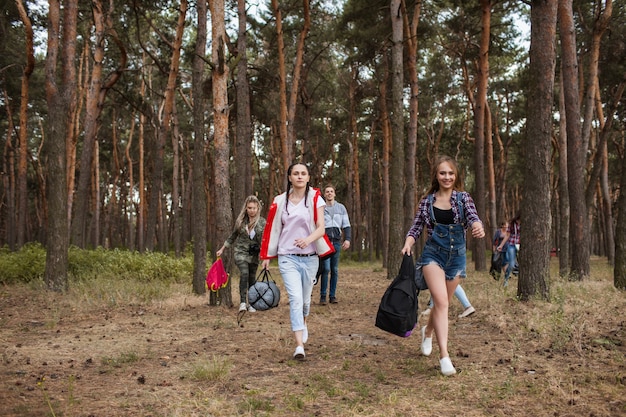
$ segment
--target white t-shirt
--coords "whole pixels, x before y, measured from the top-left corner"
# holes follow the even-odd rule
[[[308,254],[315,253],[315,246],[313,243],[304,248],[300,248],[295,245],[295,240],[305,238],[310,235],[313,231],[310,226],[312,222],[310,208],[305,206],[305,197],[299,203],[295,205],[287,199],[287,209],[282,212],[281,220],[283,225],[281,234],[279,238],[278,247],[278,255],[297,254]],[[327,205],[322,198],[317,198],[317,208]]]

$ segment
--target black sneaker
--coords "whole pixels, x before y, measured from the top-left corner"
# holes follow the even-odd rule
[[[321,305],[325,305],[327,304],[326,299],[326,297],[321,295],[319,304]]]
[[[332,297],[331,295],[330,299],[330,303],[333,304],[339,303],[338,302],[337,300],[336,297]]]

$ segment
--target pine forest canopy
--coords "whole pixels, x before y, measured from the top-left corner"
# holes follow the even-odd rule
[[[531,18],[535,2],[473,0],[465,1],[289,0],[241,1],[51,1],[0,0],[0,119],[3,155],[0,243],[15,251],[30,241],[46,244],[68,235],[68,243],[84,248],[101,247],[182,252],[189,243],[201,242],[195,253],[217,250],[226,237],[246,195],[257,194],[267,208],[273,196],[285,190],[285,166],[297,159],[309,164],[314,187],[335,184],[338,200],[348,207],[355,242],[350,253],[357,259],[383,259],[384,266],[397,264],[396,250],[421,198],[430,187],[432,163],[439,153],[457,158],[463,181],[475,200],[488,234],[521,210],[529,187],[524,171],[541,160],[528,154],[533,142],[528,116],[535,83],[532,37],[539,26]],[[559,24],[550,35],[556,47],[551,124],[548,128],[547,196],[548,244],[568,253],[571,242],[559,238],[569,233],[567,198],[582,200],[589,224],[587,239],[590,253],[614,259],[614,230],[619,221],[617,207],[624,162],[626,110],[622,96],[626,71],[626,3],[561,1]],[[580,121],[576,136],[565,125],[565,115],[576,106]],[[571,49],[561,30],[569,15],[575,35]],[[580,182],[565,169],[578,154]],[[393,17],[403,26],[401,44],[394,42]],[[475,247],[490,249],[489,238]],[[568,78],[573,65],[577,79]],[[571,96],[568,85],[580,90]]]

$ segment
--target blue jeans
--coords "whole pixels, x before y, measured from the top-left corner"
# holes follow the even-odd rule
[[[323,268],[322,270],[321,281],[320,296],[325,298],[327,293],[329,272],[330,272],[330,288],[329,297],[336,297],[336,289],[338,278],[338,267],[340,256],[341,246],[341,242],[333,242],[333,246],[336,251],[334,253],[322,261]]]
[[[319,260],[317,256],[300,257],[293,255],[278,255],[278,264],[280,273],[289,298],[290,318],[292,331],[304,330],[305,326],[304,317],[308,316],[310,312],[311,298],[313,283],[319,264]]]
[[[436,264],[444,271],[446,280],[454,280],[458,275],[462,278],[466,278],[466,256],[465,233],[462,225],[458,224],[447,225],[435,224],[434,229],[423,250],[419,262],[423,265]]]
[[[513,269],[517,266],[517,250],[515,246],[515,245],[510,244],[508,245],[507,246],[507,254],[506,258],[507,260],[508,266],[505,273],[505,284],[509,279]]]

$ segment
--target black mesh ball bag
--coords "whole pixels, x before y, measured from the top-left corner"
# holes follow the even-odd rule
[[[269,271],[270,270],[264,269],[258,275],[255,283],[248,289],[248,297],[249,303],[254,309],[262,311],[270,309],[278,306],[280,299],[280,291],[274,280],[273,280]]]

